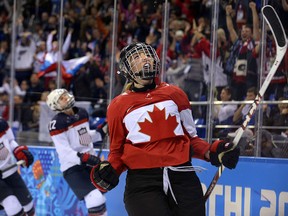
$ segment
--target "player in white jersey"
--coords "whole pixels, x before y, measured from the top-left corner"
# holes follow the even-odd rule
[[[19,146],[15,139],[14,135],[11,129],[8,124],[4,119],[0,118],[0,207],[4,208],[5,213],[9,216],[22,216],[26,215],[30,216],[34,215],[35,210],[33,203],[33,199],[25,183],[20,175],[17,171],[17,166],[10,169],[7,168],[14,164],[16,160],[25,160],[25,166],[28,167],[33,163],[34,159],[33,155],[29,151],[27,146]],[[6,170],[5,172],[2,170]]]
[[[239,147],[232,150],[233,144],[223,140],[217,140],[211,145],[197,136],[197,132],[193,120],[190,103],[186,94],[179,88],[157,80],[160,73],[160,61],[155,51],[151,46],[144,43],[133,43],[121,50],[119,66],[120,72],[130,80],[130,84],[125,92],[112,100],[107,111],[107,116],[110,140],[110,152],[107,160],[94,167],[91,173],[91,180],[96,187],[108,191],[117,185],[117,178],[124,170],[128,169],[124,196],[125,208],[130,216],[179,216],[194,215],[201,216],[205,215],[205,201],[200,181],[195,172],[199,169],[191,165],[191,157],[199,158],[210,162],[217,167],[221,165],[217,155],[223,154],[222,161],[223,165],[231,169],[236,167],[239,156]]]
[[[84,199],[89,215],[93,215],[102,216],[107,215],[105,196],[91,184],[90,177],[91,167],[101,162],[100,160],[95,154],[93,147],[93,142],[100,141],[102,140],[101,133],[95,130],[90,130],[88,121],[89,117],[87,111],[83,108],[74,106],[75,101],[74,96],[69,93],[66,89],[55,89],[47,96],[47,103],[51,110],[58,112],[49,123],[49,128],[50,134],[57,151],[60,163],[60,169],[66,181],[79,200],[83,200]]]

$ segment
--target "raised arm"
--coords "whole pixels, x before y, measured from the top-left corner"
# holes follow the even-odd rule
[[[51,31],[47,37],[46,44],[47,50],[48,52],[52,51],[52,45],[53,37],[57,32],[58,31],[54,30],[52,31]]]
[[[241,104],[239,108],[235,111],[233,118],[233,122],[236,123],[240,120],[241,120],[242,116],[242,111],[245,105],[246,104]]]
[[[238,39],[238,35],[234,28],[233,24],[232,15],[231,17],[232,13],[232,5],[227,5],[225,9],[226,9],[226,22],[227,28],[229,32],[230,38],[233,43]]]
[[[66,54],[69,48],[71,41],[73,30],[74,29],[69,29],[68,35],[67,35],[62,48],[62,53],[65,54]]]
[[[253,38],[255,41],[259,41],[260,39],[259,22],[259,18],[258,13],[256,7],[256,3],[251,1],[250,3],[249,1],[249,6],[252,12],[253,24]]]

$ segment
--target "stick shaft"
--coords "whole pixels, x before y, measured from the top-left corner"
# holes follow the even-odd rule
[[[20,165],[26,164],[25,163],[25,161],[24,160],[20,160],[15,163],[9,166],[2,170],[0,171],[3,173],[11,169]]]

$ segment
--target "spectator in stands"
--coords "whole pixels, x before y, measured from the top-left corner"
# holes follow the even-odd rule
[[[22,121],[22,130],[25,131],[29,130],[30,131],[38,132],[39,130],[40,111],[40,105],[37,103],[36,103],[29,107],[24,111]]]
[[[171,84],[173,84],[181,88],[183,85],[184,70],[186,67],[187,66],[184,59],[180,58],[179,57],[177,61],[177,59],[172,60],[172,62],[168,69],[166,73],[167,78],[167,82]],[[179,60],[179,64],[178,62]]]
[[[58,39],[57,41],[56,38],[57,30],[53,29],[49,34],[47,38],[46,45],[47,52],[45,56],[44,63],[42,64],[40,69],[42,70],[42,71],[46,69],[54,63],[58,61],[59,49]],[[63,60],[63,59],[67,53],[71,42],[71,39],[73,30],[71,29],[68,33],[63,44],[61,54],[61,60]],[[50,76],[56,76],[56,74],[52,75],[50,74]],[[49,73],[51,73],[54,71],[49,71]]]
[[[280,127],[282,126],[287,127],[288,125],[288,104],[286,103],[279,103],[276,110],[273,110],[273,115],[271,112],[267,125],[265,126],[271,126]],[[269,130],[274,134],[276,134],[281,135],[285,137],[288,137],[288,129],[284,128],[282,129],[278,128],[277,128]],[[287,100],[287,99],[283,97],[279,97],[279,102],[282,102],[283,100]]]
[[[237,125],[241,125],[243,122],[243,121],[248,113],[250,109],[251,105],[252,104],[247,104],[243,103],[245,104],[241,104],[235,112],[233,116],[233,123]],[[256,97],[257,93],[257,89],[254,87],[250,87],[247,91],[245,101],[249,101],[253,102]],[[254,114],[251,118],[249,125],[254,125],[255,123],[255,115],[257,114]],[[234,91],[234,88],[233,89]]]
[[[91,84],[92,82],[90,79],[86,65],[83,65],[75,75],[73,78],[71,86],[72,87],[71,89],[77,101],[87,101],[91,99],[91,91],[93,91],[93,88],[91,88]]]
[[[206,24],[202,18],[198,18],[198,26],[194,21],[193,28],[193,36],[190,42],[190,52],[183,58],[186,58],[186,68],[184,69],[183,84],[182,88],[187,95],[190,101],[197,101],[201,100],[206,97],[202,95],[205,91],[204,73],[203,66],[202,57],[202,53],[205,48],[208,53],[210,49],[206,46],[204,49],[201,45],[204,43],[208,43],[208,40],[205,39],[206,35],[205,34],[205,26]],[[206,113],[205,108],[197,106],[192,107],[193,114],[195,118],[205,118]]]
[[[170,43],[169,48],[170,51],[173,52],[173,59],[176,59],[184,54],[183,45],[184,31],[180,29],[178,30],[173,30],[172,37],[172,43]]]
[[[34,73],[38,73],[39,72],[41,67],[44,63],[46,54],[47,54],[46,49],[46,45],[45,41],[40,41],[36,44],[37,46],[37,47],[34,57],[34,62],[33,67],[34,67],[33,71]]]
[[[24,106],[23,99],[23,97],[19,95],[14,95],[14,109],[13,113],[14,115],[12,121],[11,127],[13,131],[15,136],[16,136],[18,131],[22,129],[22,123],[24,110],[28,108],[27,106]],[[6,108],[5,109],[2,114],[3,119],[7,121],[9,120],[10,106],[8,105],[4,107]]]
[[[6,62],[9,55],[9,50],[8,41],[3,39],[2,42],[0,39],[0,85],[2,85],[3,81],[8,74],[8,69],[6,67]]]
[[[207,95],[211,87],[211,78],[210,78],[212,70],[211,65],[212,64],[211,57],[210,41],[206,37],[203,33],[202,27],[198,27],[200,28],[195,28],[194,33],[194,37],[193,35],[192,41],[196,41],[194,48],[195,52],[202,56],[202,67],[204,76],[204,80],[206,85],[205,90],[206,88],[204,95]],[[228,81],[226,73],[224,75],[223,65],[225,64],[227,56],[227,41],[225,33],[223,29],[219,28],[217,31],[217,36],[218,42],[217,40],[216,60],[214,74],[214,85],[216,89],[217,93],[217,99],[220,99],[221,89],[228,85]]]
[[[46,87],[45,90],[50,91],[52,91],[57,88],[57,84],[55,79],[52,79],[48,81],[47,89]],[[63,84],[62,86],[64,86]]]
[[[41,97],[39,102],[38,100],[38,103],[41,102],[41,101],[46,102],[47,98],[47,96],[48,96],[50,92],[48,91],[44,91],[43,93],[42,91]]]
[[[45,43],[47,35],[46,36],[43,28],[43,27],[38,19],[37,18],[34,22],[34,26],[32,26],[32,37],[36,44],[37,47],[37,49],[40,44],[41,46],[43,42]],[[46,43],[45,45],[45,50],[46,48]],[[38,72],[37,70],[36,72]],[[37,53],[37,50],[36,51]]]
[[[40,116],[41,106],[40,102],[46,102],[48,96],[50,92],[49,91],[45,91],[41,93],[41,97],[39,101],[36,102],[38,103],[33,103],[32,105],[24,106],[27,108],[23,109],[22,122],[22,130],[24,131],[28,131],[39,132],[40,125],[39,127],[40,120]]]
[[[37,74],[35,73],[33,73],[30,78],[29,87],[26,91],[26,94],[24,100],[27,103],[33,104],[40,100],[41,94],[44,90],[44,87],[39,78]]]
[[[33,72],[33,67],[34,57],[36,50],[36,45],[34,41],[31,36],[31,32],[22,32],[19,36],[19,38],[16,45],[15,56],[15,77],[20,85],[23,80],[25,80],[29,81],[30,77]],[[11,60],[7,62],[7,63],[10,67],[11,64]],[[11,59],[11,55],[10,54],[10,59]]]
[[[283,59],[277,69],[264,95],[264,99],[267,100],[278,100],[279,98],[284,96],[284,88],[287,83],[288,77],[288,51],[286,51],[286,53]],[[276,54],[276,46],[274,37],[270,29],[269,28],[266,34],[266,47],[265,51],[266,57],[265,61],[264,74],[265,78],[268,74],[271,68],[274,63]]]
[[[5,112],[7,106],[8,106],[9,101],[9,97],[8,93],[4,91],[5,92],[0,92],[0,114],[1,118],[3,115],[4,110]]]
[[[260,38],[259,31],[259,20],[255,2],[250,2],[249,5],[253,13],[253,27],[247,23],[244,25],[242,27],[240,36],[238,36],[237,31],[234,29],[232,16],[233,10],[231,5],[226,5],[226,22],[229,33],[230,39],[233,45],[232,44],[230,55],[226,63],[225,72],[232,77],[231,86],[233,86],[233,99],[240,101],[244,99],[247,89],[258,84],[257,65],[256,59],[258,54],[255,49],[256,43],[258,43]]]
[[[40,24],[42,27],[45,37],[47,37],[47,35],[54,29],[49,29],[48,22],[49,16],[49,12],[45,10],[45,11],[42,12],[40,16],[40,21],[39,19]]]
[[[273,136],[270,132],[266,130],[262,130],[261,135],[261,147],[260,145],[261,151],[260,156],[263,157],[282,157],[287,154],[287,152],[283,152],[283,149],[278,148],[278,146],[274,143]],[[254,137],[253,137],[247,142],[242,155],[245,156],[253,156],[257,153],[255,151],[259,148],[256,148],[257,140],[257,135]]]
[[[103,104],[108,98],[107,92],[104,86],[105,85],[104,81],[100,78],[95,78],[94,83],[93,83],[91,88],[92,90],[92,95],[91,95],[94,100],[96,100],[96,103],[101,104]],[[93,104],[94,107],[95,103],[95,101]]]
[[[219,124],[220,125],[233,125],[233,117],[235,112],[237,108],[237,105],[231,104],[222,104],[220,105],[215,105],[215,121],[216,119],[215,125]],[[232,101],[232,89],[228,86],[224,88],[221,91],[220,97],[222,102]],[[214,131],[215,134],[214,137],[226,137],[229,132],[233,130],[231,129],[228,126],[228,128],[217,130],[216,128]]]
[[[14,93],[15,95],[19,95],[23,97],[26,95],[26,92],[28,88],[28,84],[26,80],[23,80],[20,87],[18,84],[18,82],[15,78],[14,80]],[[3,84],[0,88],[0,92],[7,92],[10,96],[12,89],[10,87],[10,78],[7,78],[7,76],[4,80]]]
[[[18,90],[15,91],[15,93],[24,97],[25,97],[27,91],[29,87],[29,84],[27,80],[23,80],[20,85]]]

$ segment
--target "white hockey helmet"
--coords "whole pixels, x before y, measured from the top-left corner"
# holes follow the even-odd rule
[[[51,91],[47,97],[47,98],[46,102],[50,109],[54,111],[58,111],[60,112],[68,109],[74,106],[75,100],[74,96],[71,94],[65,89],[56,89],[52,91]],[[64,94],[66,94],[68,98],[66,105],[64,105],[64,106],[59,103],[59,98]]]

